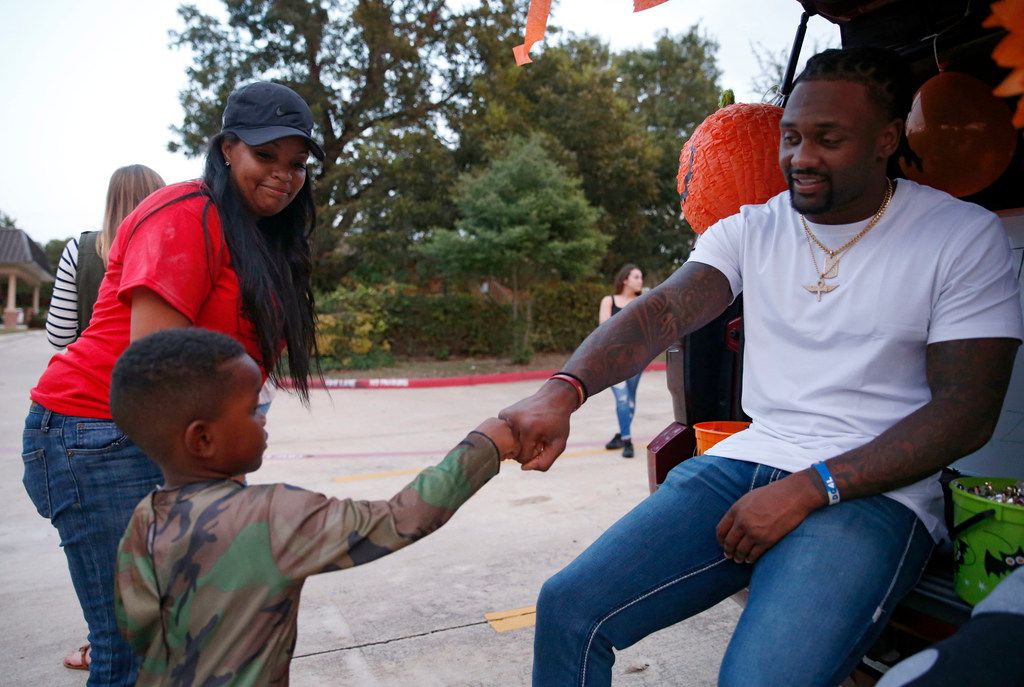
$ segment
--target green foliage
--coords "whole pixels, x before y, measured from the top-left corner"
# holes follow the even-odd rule
[[[343,367],[360,368],[373,367],[390,360],[390,344],[387,339],[388,321],[386,308],[388,291],[360,285],[352,288],[340,288],[317,302],[318,318],[317,344],[322,356],[333,359]]]
[[[537,289],[534,298],[532,344],[538,351],[555,352],[573,351],[597,325],[599,304],[602,298],[610,293],[609,285],[593,282],[554,283],[543,289]]]
[[[494,276],[506,282],[516,294],[527,294],[537,280],[555,276],[571,280],[592,274],[609,240],[594,228],[599,213],[588,203],[579,186],[547,153],[542,138],[535,136],[526,140],[514,139],[508,143],[506,155],[492,162],[483,174],[463,176],[456,196],[463,216],[454,230],[438,229],[420,250],[447,275]]]
[[[412,356],[429,355],[438,359],[446,359],[452,356],[502,356],[510,349],[510,333],[511,309],[508,305],[496,303],[493,299],[469,294],[434,295],[408,294],[393,298],[389,314],[391,323],[390,335],[394,352]]]
[[[520,42],[528,3],[511,0],[479,0],[461,4],[423,0],[224,0],[227,17],[223,22],[187,4],[179,9],[184,26],[172,35],[172,45],[192,51],[188,85],[180,95],[185,115],[170,146],[196,156],[219,127],[223,104],[234,87],[253,79],[273,79],[290,85],[310,103],[328,160],[314,167],[318,226],[313,238],[314,280],[317,291],[332,291],[345,276],[365,283],[420,282],[438,265],[425,264],[418,246],[431,238],[433,226],[460,234],[470,222],[461,196],[467,171],[474,179],[507,154],[509,141],[542,135],[545,154],[578,183],[586,202],[600,211],[592,227],[612,240],[599,257],[599,271],[606,275],[628,260],[639,263],[647,274],[666,276],[685,259],[692,234],[680,216],[675,181],[682,139],[715,107],[719,75],[715,57],[717,44],[695,27],[681,34],[663,34],[652,48],[612,52],[607,44],[594,37],[570,38],[549,46],[535,63],[519,68],[511,58],[511,47]]]
[[[4,211],[0,210],[0,228],[16,228],[17,223],[15,219]]]
[[[610,240],[594,227],[599,214],[587,201],[577,180],[572,178],[548,155],[543,138],[536,135],[528,139],[511,139],[505,155],[492,161],[483,174],[463,176],[456,195],[463,215],[455,230],[437,229],[420,251],[447,275],[494,276],[505,282],[513,291],[513,361],[526,363],[532,356],[531,332],[531,288],[540,281],[559,277],[565,280],[575,280],[592,274]],[[520,303],[525,304],[525,313],[520,312]]]
[[[72,239],[72,236],[65,239],[51,239],[42,247],[52,271],[56,271],[58,265],[62,254],[66,246]]]
[[[715,61],[716,44],[695,27],[680,35],[663,34],[653,48],[611,53],[608,46],[595,37],[573,38],[555,46],[546,46],[542,58],[522,69],[504,62],[476,81],[473,94],[481,104],[463,117],[459,155],[464,165],[476,165],[495,156],[510,135],[526,136],[539,131],[550,137],[549,153],[572,174],[579,177],[589,203],[603,211],[597,227],[613,240],[601,263],[601,273],[609,273],[626,261],[638,262],[647,272],[664,275],[675,269],[685,259],[692,234],[680,215],[675,183],[679,151],[684,139],[716,106],[719,73]]]
[[[432,356],[441,360],[453,356],[496,356],[504,354],[509,348],[510,307],[481,296],[468,294],[432,295],[417,293],[405,285],[390,284],[377,289],[362,285],[340,288],[318,300],[318,340],[324,369],[377,367],[392,362],[394,354],[413,356]]]
[[[190,50],[194,55],[187,86],[179,95],[186,115],[169,149],[202,154],[206,141],[219,130],[221,110],[232,89],[253,79],[272,79],[289,85],[309,102],[327,158],[316,171],[318,225],[314,247],[314,278],[320,291],[334,289],[341,277],[359,269],[374,278],[404,277],[410,268],[407,247],[417,233],[430,226],[451,226],[454,212],[447,189],[456,172],[450,147],[443,140],[462,111],[472,82],[494,60],[508,61],[526,10],[513,0],[483,0],[476,6],[456,11],[440,0],[225,0],[226,24],[188,4],[178,9],[185,28],[171,34],[172,45]]]
[[[633,114],[642,122],[652,139],[653,155],[652,171],[657,181],[655,200],[642,208],[643,218],[628,231],[618,233],[603,266],[604,273],[611,273],[625,262],[636,262],[648,273],[666,275],[682,264],[688,254],[693,232],[681,216],[676,182],[680,150],[685,140],[706,117],[717,109],[720,73],[715,58],[718,44],[695,26],[681,34],[662,33],[652,48],[629,50],[615,56],[614,64],[621,77],[617,91],[632,107]]]
[[[393,356],[430,357],[443,360],[452,357],[492,357],[509,356],[512,362],[528,362],[533,350],[548,352],[570,352],[595,328],[599,301],[608,291],[607,285],[590,282],[550,282],[535,289],[533,299],[535,312],[528,346],[515,346],[524,334],[525,319],[514,320],[511,306],[477,294],[424,294],[394,283],[380,288],[361,286],[339,289],[318,300],[318,340],[322,352],[321,365],[324,370],[361,369],[384,366],[393,361]]]

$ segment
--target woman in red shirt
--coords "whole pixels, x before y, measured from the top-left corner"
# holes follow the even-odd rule
[[[159,469],[112,422],[108,404],[110,376],[115,361],[131,341],[167,327],[197,326],[219,331],[238,340],[272,380],[287,373],[305,403],[308,399],[308,382],[316,354],[309,239],[316,218],[307,165],[310,154],[322,160],[325,153],[312,138],[312,114],[303,99],[283,85],[261,82],[237,89],[228,99],[221,132],[210,141],[203,179],[169,186],[150,195],[125,219],[110,250],[109,261],[90,325],[63,355],[54,356],[31,394],[32,402],[23,434],[24,484],[39,513],[58,530],[88,627],[91,647],[89,686],[134,685],[138,660],[117,632],[112,591],[117,547],[135,504],[162,482]]]

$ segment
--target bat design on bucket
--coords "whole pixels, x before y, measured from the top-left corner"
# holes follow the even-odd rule
[[[1018,547],[1015,552],[996,552],[996,556],[990,551],[985,551],[984,566],[986,574],[998,577],[1003,577],[1011,573],[1024,566],[1024,547]]]

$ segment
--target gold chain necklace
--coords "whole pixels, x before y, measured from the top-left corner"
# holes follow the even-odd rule
[[[886,211],[894,192],[894,186],[891,180],[887,179],[887,189],[881,205],[878,210],[868,223],[859,233],[836,250],[832,250],[825,246],[811,230],[804,217],[799,215],[804,230],[815,271],[820,275],[815,284],[803,285],[804,289],[817,296],[817,301],[821,301],[822,294],[834,291],[839,285],[838,281],[828,284],[824,280],[835,280],[838,276],[839,264],[843,254],[851,248],[871,230],[877,225]],[[814,249],[813,244],[817,245],[826,255],[823,269],[819,268]]]

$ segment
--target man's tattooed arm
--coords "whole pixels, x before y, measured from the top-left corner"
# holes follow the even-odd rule
[[[591,395],[642,371],[651,360],[683,336],[703,326],[722,313],[732,300],[731,288],[726,277],[717,269],[701,263],[687,263],[668,279],[597,328],[577,349],[563,368],[583,380]]]
[[[580,346],[562,369],[583,379],[588,391],[592,395],[641,371],[655,356],[684,335],[699,328],[723,312],[732,299],[731,288],[726,277],[715,268],[699,263],[687,263],[663,283],[603,323]],[[519,459],[525,470],[548,470],[564,449],[569,433],[569,417],[579,404],[577,393],[571,385],[559,380],[549,380],[532,395],[502,410],[498,416],[509,424],[521,446]]]
[[[983,446],[990,438],[997,422],[1009,382],[1016,350],[1020,342],[1014,339],[997,339],[992,338],[948,341],[929,345],[926,354],[926,372],[932,395],[931,401],[895,424],[874,440],[858,448],[826,461],[842,498],[846,499],[886,492],[918,481]],[[812,481],[824,491],[820,478]]]
[[[926,351],[926,372],[932,395],[931,401],[896,423],[876,439],[856,449],[826,461],[843,500],[883,493],[917,481],[984,445],[992,434],[1008,384],[1018,341],[1009,339],[974,339],[931,344]],[[719,524],[716,532],[727,558],[740,562],[752,563],[798,525],[812,512],[828,503],[822,480],[812,467],[747,493],[733,505]]]

